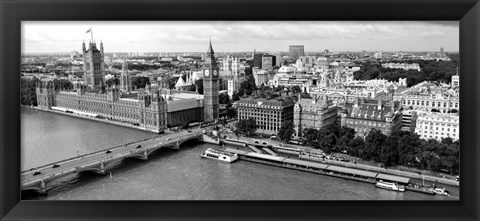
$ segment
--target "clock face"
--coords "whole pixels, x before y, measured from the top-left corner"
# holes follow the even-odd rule
[[[214,76],[218,76],[218,71],[216,70],[214,70],[213,73]]]
[[[209,76],[210,72],[209,74],[209,70],[205,70],[205,76]]]

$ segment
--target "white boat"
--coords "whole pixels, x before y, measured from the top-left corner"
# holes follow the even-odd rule
[[[205,152],[201,154],[201,157],[207,158],[209,159],[218,160],[218,161],[230,163],[238,159],[238,155],[235,153],[231,153],[226,151],[213,149],[214,148],[208,148]]]
[[[435,194],[440,195],[444,195],[448,196],[449,194],[448,190],[447,190],[444,188],[434,188],[433,191]]]
[[[389,182],[385,182],[381,180],[376,183],[376,187],[380,188],[385,189],[396,191],[403,192],[405,191],[405,186],[396,184],[397,183]]]
[[[316,152],[312,152],[314,151],[309,152],[301,151],[298,156],[300,159],[304,159],[318,161],[325,161],[325,159],[326,157],[324,153]]]

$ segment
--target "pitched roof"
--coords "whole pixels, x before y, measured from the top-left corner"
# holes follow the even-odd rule
[[[398,109],[398,102],[386,102],[379,100],[373,100],[369,99],[359,103],[357,107],[352,103],[347,103],[346,105],[347,113],[348,111],[347,117],[356,118],[368,119],[372,120],[385,121],[386,117],[391,117],[395,114],[394,111]],[[378,102],[382,102],[379,110]],[[392,104],[394,106],[392,109]]]
[[[280,98],[274,99],[258,98],[248,97],[235,102],[234,104],[237,106],[244,106],[259,107],[277,109],[282,108],[291,107],[295,104],[293,100],[289,98]]]
[[[315,101],[315,99],[308,99],[302,98],[296,102],[296,105],[299,105],[303,110],[312,111],[321,110],[324,108],[328,108],[329,104],[328,105],[328,101],[320,99],[319,99]]]

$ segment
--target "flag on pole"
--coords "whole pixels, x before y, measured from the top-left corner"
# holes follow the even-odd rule
[[[91,32],[91,28],[87,30],[86,33],[87,33]]]

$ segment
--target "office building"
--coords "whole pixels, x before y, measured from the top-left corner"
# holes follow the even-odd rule
[[[304,50],[304,45],[290,45],[289,47],[289,51],[290,57],[291,57],[295,60],[296,60],[300,57],[305,55]]]

